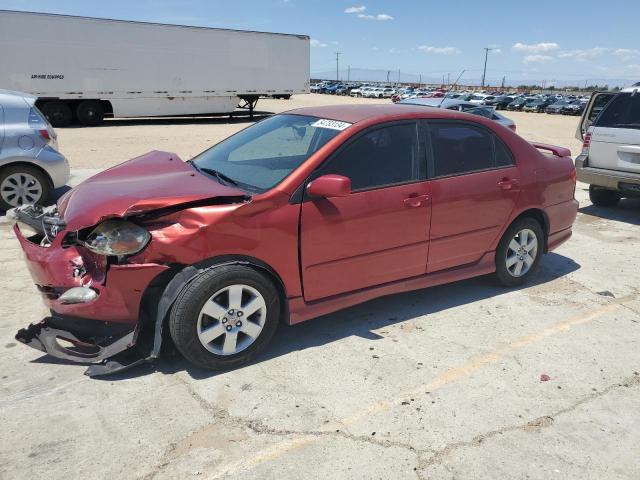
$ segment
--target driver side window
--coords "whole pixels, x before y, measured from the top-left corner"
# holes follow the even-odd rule
[[[353,191],[373,189],[391,185],[407,183],[425,178],[426,174],[426,166],[420,160],[418,144],[418,123],[412,122],[397,124],[376,128],[356,138],[330,160],[326,168],[322,168],[322,174],[335,174],[342,175],[351,179]]]

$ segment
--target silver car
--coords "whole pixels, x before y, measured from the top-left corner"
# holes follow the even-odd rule
[[[70,172],[69,165],[65,157],[57,151],[57,136],[52,127],[35,105],[36,97],[24,93],[0,90],[0,210],[4,210],[24,204],[46,204],[53,190],[65,185],[69,179]]]
[[[467,101],[462,101],[458,99],[442,98],[408,98],[397,103],[397,105],[405,104],[416,105],[421,105],[429,107],[450,109],[473,114],[485,117],[495,121],[516,132],[516,127],[515,122],[495,110],[495,107],[478,105]]]

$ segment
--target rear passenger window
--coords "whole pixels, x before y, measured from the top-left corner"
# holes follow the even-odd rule
[[[496,167],[501,167],[514,165],[513,157],[511,153],[503,143],[499,140],[495,139],[494,141],[495,151],[495,155]]]
[[[506,146],[489,131],[466,124],[442,123],[444,124],[432,123],[429,127],[434,160],[434,177],[454,175],[513,165],[513,158]]]
[[[640,93],[633,94],[629,93],[621,93],[616,96],[604,109],[598,118],[596,119],[595,126],[599,127],[618,128],[632,128],[636,129],[640,128]]]
[[[383,186],[411,182],[426,177],[426,165],[420,165],[417,144],[417,126],[416,122],[394,125],[375,129],[356,139],[329,161],[327,168],[322,168],[322,174],[328,173],[342,175],[351,179],[353,190],[359,190],[370,189]]]

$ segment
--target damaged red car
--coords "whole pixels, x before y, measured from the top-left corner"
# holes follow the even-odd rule
[[[17,332],[17,340],[56,357],[91,364],[88,375],[105,375],[158,357],[163,337],[170,337],[184,357],[200,368],[228,369],[251,360],[267,346],[280,322],[294,324],[384,295],[423,288],[492,273],[503,286],[518,286],[532,275],[544,254],[570,238],[577,211],[574,168],[567,148],[530,143],[492,120],[459,112],[405,105],[355,105],[298,109],[273,116],[243,130],[186,162],[171,153],[151,152],[95,175],[63,196],[56,205],[46,208],[23,206],[9,212],[33,279],[51,313],[48,317]]]

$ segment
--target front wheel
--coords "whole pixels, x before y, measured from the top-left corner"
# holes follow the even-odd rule
[[[179,295],[172,309],[169,321],[170,333],[178,349],[188,361],[200,367],[215,370],[232,368],[250,361],[266,347],[276,331],[280,316],[281,307],[278,292],[272,281],[252,268],[239,265],[226,265],[207,270],[194,279]]]
[[[509,287],[518,286],[524,283],[536,269],[542,255],[544,246],[544,235],[541,225],[534,218],[522,218],[513,223],[507,230],[503,236],[496,251],[496,278],[501,285]]]

